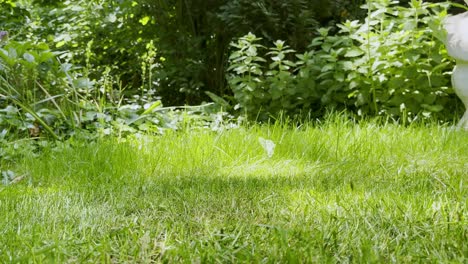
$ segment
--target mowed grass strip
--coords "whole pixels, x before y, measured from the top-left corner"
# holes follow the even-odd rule
[[[93,143],[78,140],[44,150],[39,158],[25,157],[14,169],[28,176],[17,184],[0,187],[0,262],[113,263],[190,262],[203,263],[222,262],[268,263],[277,262],[327,263],[343,262],[464,263],[468,260],[468,181],[468,133],[434,125],[402,127],[394,125],[379,126],[372,123],[357,125],[336,121],[316,126],[306,124],[298,128],[277,124],[236,129],[219,132],[200,131],[174,132],[159,136],[104,140]],[[260,138],[272,141],[275,145],[273,156],[262,147]]]

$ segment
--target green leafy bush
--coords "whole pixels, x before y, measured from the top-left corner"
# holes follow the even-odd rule
[[[127,0],[121,1],[112,1],[96,0],[90,1],[80,0],[78,1],[65,1],[51,5],[35,5],[32,9],[38,25],[35,29],[35,34],[53,45],[55,49],[64,52],[61,56],[61,60],[83,67],[87,76],[93,80],[97,80],[103,76],[105,71],[110,69],[110,74],[120,76],[120,81],[135,94],[141,86],[141,64],[149,42],[156,39],[156,29],[151,26],[152,20],[146,13],[145,7],[134,1]]]
[[[25,24],[27,24],[27,19],[30,15],[27,9],[22,6],[17,4],[17,1],[13,0],[0,0],[0,30],[7,30],[11,35],[15,35],[21,32]]]
[[[232,95],[226,85],[225,73],[229,44],[233,39],[251,31],[268,41],[280,38],[297,50],[303,51],[319,25],[347,17],[350,10],[364,0],[285,0],[277,1],[263,0],[259,1],[239,0],[164,0],[160,1],[146,0],[121,0],[117,1],[97,0],[54,1],[50,0],[0,0],[0,9],[9,11],[0,13],[0,30],[8,30],[17,41],[43,42],[61,52],[60,59],[64,62],[83,67],[85,76],[95,81],[103,77],[105,70],[117,77],[121,83],[114,83],[115,88],[122,84],[127,95],[156,92],[167,105],[198,104],[208,99],[206,91],[222,96]],[[145,56],[150,53],[149,46],[153,47],[156,52],[152,58]]]
[[[117,81],[110,76],[110,70],[104,71],[103,77],[95,81],[89,80],[85,71],[66,63],[61,64],[57,58],[57,53],[52,51],[45,43],[20,42],[7,40],[0,43],[0,87],[0,131],[1,139],[49,137],[59,139],[72,136],[78,134],[89,133],[89,139],[107,135],[125,136],[132,133],[162,133],[167,130],[173,130],[182,129],[187,126],[208,127],[212,129],[222,129],[225,122],[230,123],[230,117],[223,113],[217,113],[217,109],[211,104],[194,107],[163,107],[161,102],[149,93],[127,98],[122,94],[122,89],[115,89],[114,85]]]
[[[439,26],[446,13],[446,4],[432,4],[417,0],[413,0],[407,8],[401,7],[390,1],[378,0],[367,3],[368,15],[364,22],[348,21],[339,25],[340,31],[335,35],[331,35],[328,28],[319,29],[320,36],[313,39],[307,52],[295,55],[296,59],[292,59],[293,50],[289,49],[284,43],[279,41],[266,54],[263,46],[257,44],[258,38],[251,34],[245,36],[232,45],[235,49],[231,55],[228,82],[241,108],[252,116],[276,114],[280,111],[286,111],[293,114],[301,111],[310,112],[314,115],[322,115],[325,109],[349,109],[360,115],[388,115],[397,118],[412,119],[419,114],[424,117],[434,116],[441,119],[452,119],[457,105],[456,98],[450,88],[450,73],[453,66],[442,43],[434,37],[439,31]]]
[[[66,83],[67,74],[55,58],[55,54],[50,50],[47,44],[43,43],[35,44],[31,42],[24,42],[8,41],[0,49],[0,129],[5,126],[18,128],[20,130],[25,131],[28,129],[33,130],[40,125],[52,135],[57,138],[49,124],[58,121],[55,119],[65,119],[65,117],[58,107],[57,101],[63,100],[65,94],[63,88]],[[19,108],[24,111],[22,116]]]

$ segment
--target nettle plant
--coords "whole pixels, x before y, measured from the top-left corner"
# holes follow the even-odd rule
[[[447,4],[426,3],[420,0],[412,0],[408,7],[397,6],[397,1],[376,0],[367,2],[368,15],[364,22],[350,21],[337,25],[339,29],[337,34],[332,35],[329,28],[319,28],[319,36],[313,39],[307,52],[293,56],[294,52],[283,42],[277,41],[264,58],[258,50],[264,48],[255,43],[259,39],[250,34],[240,39],[232,46],[236,49],[230,57],[228,81],[241,108],[252,116],[274,114],[283,111],[294,113],[301,111],[310,111],[314,115],[321,115],[325,109],[349,109],[360,115],[389,115],[405,122],[420,117],[435,117],[441,119],[451,119],[459,104],[450,87],[450,75],[453,63],[448,56],[442,42],[435,37],[440,34],[440,23],[446,15]]]
[[[296,77],[293,72],[301,62],[293,62],[287,58],[295,52],[285,42],[280,40],[276,41],[266,54],[270,62],[266,70],[263,64],[268,61],[259,55],[259,50],[266,47],[256,43],[261,39],[250,33],[239,39],[237,43],[233,43],[232,46],[238,49],[231,54],[230,59],[230,66],[228,69],[231,73],[228,77],[228,82],[234,93],[234,97],[239,104],[235,107],[243,109],[245,113],[254,115],[258,114],[261,119],[266,118],[268,113],[275,113],[285,109],[294,109],[299,103],[295,99],[300,98],[302,91],[298,90],[295,81]]]
[[[261,106],[271,100],[266,89],[266,84],[264,78],[264,74],[262,64],[267,61],[258,54],[258,49],[265,48],[261,45],[256,43],[255,42],[261,39],[257,38],[254,34],[250,33],[245,36],[240,38],[237,42],[231,44],[236,50],[229,56],[230,65],[228,69],[231,73],[228,78],[228,82],[234,93],[234,97],[239,104],[236,108],[240,107],[249,114],[259,110]]]

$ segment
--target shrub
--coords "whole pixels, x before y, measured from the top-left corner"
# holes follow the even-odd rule
[[[47,44],[43,43],[22,42],[3,40],[0,44],[0,145],[8,140],[27,137],[45,137],[60,139],[78,134],[83,135],[90,139],[107,135],[124,136],[135,133],[162,133],[167,130],[175,130],[187,127],[204,127],[214,130],[221,130],[232,126],[231,117],[224,113],[217,112],[218,108],[211,104],[193,107],[163,107],[161,102],[150,95],[145,94],[141,96],[130,98],[124,98],[122,91],[113,88],[114,81],[110,80],[109,71],[105,71],[99,80],[93,81],[86,77],[86,73],[76,69],[70,64],[62,64],[58,61],[56,52],[51,51]]]
[[[232,45],[235,49],[230,57],[230,62],[228,82],[240,107],[251,116],[276,114],[280,111],[286,111],[293,114],[302,111],[310,112],[318,117],[323,114],[325,109],[349,109],[360,115],[387,115],[397,118],[412,119],[416,116],[450,119],[457,106],[456,99],[450,87],[450,75],[453,65],[447,54],[442,42],[436,39],[441,21],[446,14],[446,4],[432,4],[417,0],[413,0],[408,7],[399,7],[389,0],[370,1],[366,6],[368,15],[364,22],[348,21],[339,25],[340,31],[335,35],[331,35],[328,28],[319,29],[320,36],[313,39],[307,52],[295,55],[296,59],[287,60],[287,54],[295,53],[279,40],[265,55],[264,47],[257,44],[258,39],[252,34],[245,36]]]

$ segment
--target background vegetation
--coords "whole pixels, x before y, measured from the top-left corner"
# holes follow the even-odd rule
[[[234,116],[245,115],[250,118],[262,121],[281,114],[319,118],[329,111],[348,111],[360,116],[387,116],[404,123],[430,118],[442,121],[453,121],[463,110],[450,86],[450,74],[453,64],[443,45],[440,24],[450,6],[448,2],[434,3],[416,0],[398,2],[386,0],[364,1],[287,0],[275,1],[196,1],[169,0],[153,1],[123,1],[95,0],[91,1],[1,0],[0,29],[9,34],[0,43],[0,94],[0,125],[5,134],[36,135],[35,130],[55,138],[68,137],[80,129],[107,134],[140,131],[159,133],[174,118],[166,116],[168,112],[184,112],[177,108],[164,106],[198,105],[212,100],[214,104],[189,109],[202,114],[207,122],[215,120],[212,114],[223,110]]]

